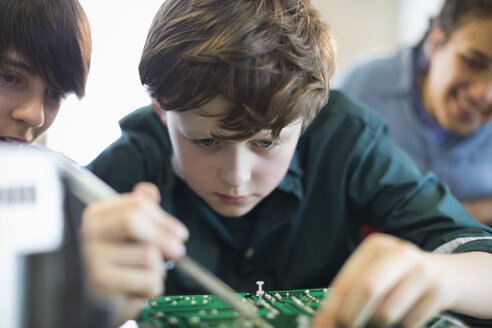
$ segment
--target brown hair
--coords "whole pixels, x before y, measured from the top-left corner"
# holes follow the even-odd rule
[[[422,46],[433,27],[437,26],[443,30],[446,42],[451,37],[452,33],[470,18],[488,18],[492,17],[492,0],[445,0],[438,15],[430,20],[430,24],[429,28],[422,39],[419,43]]]
[[[148,88],[150,94],[162,109],[182,111],[197,108],[220,94],[235,105],[221,120],[221,128],[237,132],[226,139],[240,139],[249,137],[264,129],[271,129],[274,137],[278,137],[282,128],[300,118],[306,126],[315,116],[317,112],[327,101],[329,89],[329,80],[334,70],[334,46],[329,29],[308,0],[166,0],[153,20],[139,66],[141,82]]]
[[[76,0],[0,0],[0,67],[8,63],[9,57],[13,53],[22,57],[34,72],[38,74],[54,88],[61,88],[65,93],[74,92],[80,97],[84,95],[87,76],[90,63],[91,43],[89,23],[81,6]]]

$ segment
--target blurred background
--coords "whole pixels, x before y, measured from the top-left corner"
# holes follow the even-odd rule
[[[139,82],[138,65],[147,32],[153,17],[163,0],[146,0],[142,1],[116,0],[97,1],[93,0],[79,0],[87,13],[92,28],[93,54],[86,95],[81,101],[74,96],[68,97],[63,104],[58,117],[46,136],[47,145],[51,148],[64,153],[82,165],[86,165],[106,147],[121,135],[117,121],[132,111],[150,103],[150,99]],[[443,0],[312,0],[330,25],[338,45],[337,62],[337,72],[341,71],[355,60],[368,53],[390,51],[400,45],[417,43],[427,28],[429,20],[439,9]]]

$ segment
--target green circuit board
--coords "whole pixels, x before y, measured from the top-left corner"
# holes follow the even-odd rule
[[[183,295],[181,296],[165,296],[147,300],[137,320],[138,328],[168,328],[183,327],[214,328],[249,327],[253,328],[258,326],[244,318],[215,295]],[[266,292],[260,297],[253,293],[237,293],[244,302],[248,302],[256,307],[258,315],[266,321],[268,325],[274,328],[308,328],[310,320],[324,297],[329,293],[329,289],[312,289],[308,290],[295,290]],[[452,317],[445,315],[435,318],[427,327],[435,328],[467,327],[461,322]]]

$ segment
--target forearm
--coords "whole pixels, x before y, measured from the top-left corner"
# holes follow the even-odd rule
[[[432,254],[433,260],[442,265],[442,277],[446,280],[445,287],[453,291],[454,298],[451,303],[450,310],[463,314],[482,319],[491,319],[492,317],[492,287],[491,279],[492,275],[492,254],[481,252],[473,252],[469,253],[446,255],[438,255]]]
[[[462,205],[478,220],[483,223],[488,225],[492,225],[492,196],[484,198],[480,199],[462,202]]]

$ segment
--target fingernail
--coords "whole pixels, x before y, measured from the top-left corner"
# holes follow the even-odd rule
[[[174,257],[180,257],[186,254],[186,250],[183,244],[175,242],[173,242],[168,244],[167,247],[167,251]]]
[[[181,239],[183,240],[187,240],[189,236],[189,234],[188,230],[184,225],[180,224],[176,224],[173,229],[175,234]]]

